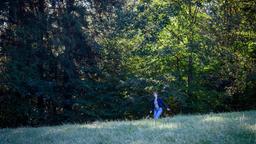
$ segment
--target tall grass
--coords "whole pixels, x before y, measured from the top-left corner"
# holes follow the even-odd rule
[[[0,129],[0,143],[3,144],[256,144],[256,111],[248,111],[244,112],[225,113],[202,115],[179,115],[174,117],[161,119],[156,121],[152,120],[123,121],[103,122],[97,122],[90,124],[69,124],[60,126],[48,127],[32,128]]]

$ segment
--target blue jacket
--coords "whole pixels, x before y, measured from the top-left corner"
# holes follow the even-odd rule
[[[164,108],[162,109],[167,108],[168,108],[164,103],[162,99],[161,98],[157,98],[157,100],[159,107]],[[154,98],[151,102],[151,107],[153,111],[155,109],[154,100]]]

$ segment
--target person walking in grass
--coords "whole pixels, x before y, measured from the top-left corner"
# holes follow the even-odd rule
[[[169,107],[166,106],[161,98],[158,97],[158,94],[155,90],[153,93],[154,98],[151,102],[152,110],[150,112],[151,114],[153,110],[154,114],[154,118],[156,121],[159,117],[160,118],[161,115],[163,111],[163,108],[166,108],[168,112],[169,111],[170,111]]]

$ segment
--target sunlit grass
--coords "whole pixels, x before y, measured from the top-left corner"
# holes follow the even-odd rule
[[[3,144],[171,144],[169,143],[178,144],[186,144],[184,143],[193,144],[256,144],[256,111],[247,111],[245,112],[240,112],[226,113],[202,115],[180,115],[168,118],[164,118],[157,121],[151,120],[123,121],[101,122],[95,122],[91,124],[68,124],[60,126],[33,128],[0,129],[0,143]]]

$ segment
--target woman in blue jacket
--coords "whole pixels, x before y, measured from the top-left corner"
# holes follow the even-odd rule
[[[164,108],[166,108],[168,112],[170,110],[164,103],[162,99],[160,98],[158,98],[158,94],[157,92],[153,92],[154,100],[151,101],[152,109],[150,112],[151,114],[153,110],[154,112],[154,118],[155,120],[159,118],[160,117],[162,113]]]

